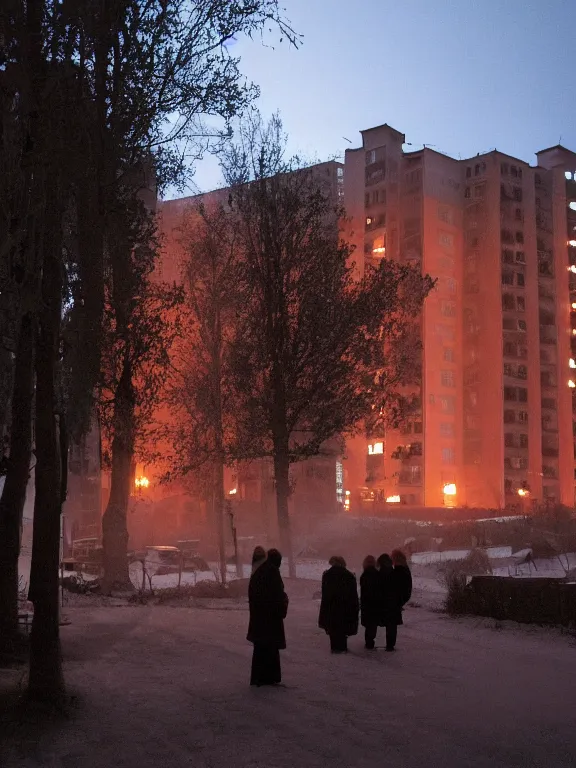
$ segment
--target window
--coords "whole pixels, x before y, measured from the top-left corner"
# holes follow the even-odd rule
[[[516,324],[517,322],[514,318],[510,317],[504,317],[503,320],[502,326],[504,330],[516,330],[517,325]]]
[[[440,432],[441,436],[446,437],[454,437],[455,431],[454,424],[450,422],[440,422]]]
[[[451,396],[441,396],[439,400],[441,410],[446,413],[454,413],[455,409],[455,398]]]
[[[515,434],[513,433],[505,433],[504,438],[504,443],[506,447],[515,447],[516,445],[516,441]]]
[[[453,448],[442,448],[442,463],[447,465],[451,465],[455,464],[455,452]]]
[[[452,234],[445,232],[440,232],[439,237],[439,244],[444,247],[452,248],[454,244],[454,238]]]
[[[517,345],[512,342],[505,342],[503,346],[503,352],[505,356],[510,357],[517,357]]]
[[[501,174],[504,175],[508,175],[509,171],[509,165],[506,163],[502,163],[501,166]]]
[[[528,421],[528,412],[524,411],[519,411],[518,414],[518,421],[522,423],[527,423]]]
[[[480,164],[476,164],[474,168],[474,175],[476,176],[480,175]]]
[[[443,357],[444,361],[449,362],[455,362],[454,349],[450,347],[445,347],[443,350]]]
[[[502,272],[502,284],[505,285],[514,285],[514,273],[512,272]]]
[[[449,387],[456,387],[454,372],[450,370],[442,370],[441,373],[441,382],[442,386]]]
[[[525,277],[523,273],[518,272],[517,274],[516,272],[516,282],[517,286],[522,287],[526,286],[525,285]]]
[[[524,297],[520,296],[519,295],[516,299],[517,310],[521,312],[525,312],[525,301]]]
[[[516,251],[515,258],[516,263],[526,264],[525,263],[525,252],[523,251]]]
[[[517,399],[517,395],[516,388],[514,387],[504,387],[504,400],[507,401],[516,401]]]
[[[523,197],[522,194],[522,189],[519,187],[513,187],[513,196],[514,200],[518,202],[522,202]]]
[[[466,178],[470,178],[472,174],[472,170],[470,166],[469,165],[466,169]]]
[[[519,444],[521,448],[528,448],[528,435],[522,432],[519,436]]]
[[[524,235],[522,231],[516,231],[515,235],[515,239],[517,243],[522,244],[524,243]]]
[[[340,167],[338,167],[337,170],[337,176],[339,177],[343,177],[344,173],[344,169]]]
[[[504,423],[514,423],[516,420],[516,414],[514,410],[505,410],[504,413]]]
[[[526,388],[520,387],[518,389],[518,401],[521,402],[528,402],[528,391]]]
[[[503,368],[503,373],[505,376],[509,376],[511,377],[515,376],[515,370],[513,365],[509,363],[504,363]]]
[[[371,217],[367,217],[366,220],[366,227],[367,227],[371,226],[373,222],[373,218]]]
[[[456,317],[456,306],[454,302],[442,301],[441,306],[441,312],[443,316],[448,317]]]
[[[527,366],[523,365],[519,365],[518,367],[517,374],[518,378],[525,380],[527,379],[527,373],[528,371]]]
[[[414,433],[417,434],[422,434],[423,429],[423,425],[422,422],[415,422],[414,425]]]
[[[505,311],[514,311],[516,307],[515,298],[513,294],[507,293],[502,294],[502,309]]]
[[[469,186],[468,185],[465,189],[464,195],[466,199],[470,199],[471,197],[471,190]]]
[[[366,152],[366,165],[368,165],[372,164],[376,162],[376,150],[371,150]]]
[[[507,263],[509,264],[514,263],[514,251],[513,251],[509,249],[503,249],[502,252],[502,261],[503,263]]]
[[[518,329],[519,330],[523,332],[527,332],[527,324],[525,320],[521,319],[517,321]]]
[[[369,207],[370,205],[370,195],[371,194],[367,193],[365,195],[365,207]]]
[[[453,278],[448,278],[446,282],[447,291],[452,294],[455,294],[457,289],[457,284],[455,279]]]
[[[368,445],[368,451],[369,455],[376,455],[383,454],[383,442],[376,442],[376,443]]]
[[[484,194],[485,188],[484,184],[479,184],[481,185],[476,185],[474,188],[474,198],[477,199],[482,199],[484,198]]]
[[[523,221],[523,213],[521,208],[516,208],[515,211],[515,219],[518,221]]]

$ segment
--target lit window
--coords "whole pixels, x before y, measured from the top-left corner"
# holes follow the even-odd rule
[[[368,226],[372,224],[373,220],[371,217],[367,217],[366,220],[366,225]]]
[[[568,243],[568,245],[572,247],[576,247],[576,240],[569,240]]]
[[[572,180],[572,173],[568,171],[566,171],[565,174],[565,178],[568,180]]]
[[[386,497],[386,503],[400,503],[401,499],[399,495],[391,495],[393,496]]]
[[[569,203],[569,208],[572,210],[576,210],[576,202],[574,201],[573,201]]]
[[[572,273],[576,273],[576,265],[572,265],[568,267],[568,271],[571,271]]]
[[[575,384],[574,380],[569,380],[568,383],[569,388],[576,388],[576,382]]]
[[[571,304],[571,308],[575,310],[576,310],[576,302],[574,302]]]
[[[573,369],[575,369],[576,367],[576,361],[572,358],[570,358],[569,363],[569,367]]]
[[[383,442],[376,442],[378,443],[370,444],[368,447],[368,451],[369,455],[383,454]]]
[[[456,495],[457,491],[457,489],[455,483],[448,483],[444,485],[443,489],[443,493],[446,495],[452,496]]]

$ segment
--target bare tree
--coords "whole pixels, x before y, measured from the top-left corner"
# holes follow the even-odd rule
[[[182,241],[184,252],[184,283],[187,313],[187,325],[177,352],[176,370],[171,399],[175,414],[175,441],[179,448],[179,460],[172,468],[182,475],[205,465],[213,474],[213,518],[218,540],[222,578],[225,579],[226,567],[224,524],[224,466],[232,457],[236,437],[235,422],[237,399],[232,385],[231,352],[237,341],[238,318],[246,301],[245,267],[237,242],[233,217],[222,202],[211,205],[202,203],[188,215],[183,228]]]
[[[265,126],[258,116],[240,125],[239,139],[223,156],[224,175],[230,187],[230,204],[236,216],[237,242],[247,269],[247,281],[252,287],[249,310],[244,314],[234,350],[236,371],[234,382],[242,396],[242,433],[248,436],[255,452],[273,457],[278,520],[282,545],[289,559],[291,576],[295,575],[288,508],[290,463],[319,453],[326,441],[357,428],[376,411],[381,415],[411,374],[402,351],[411,335],[412,322],[433,282],[412,268],[384,260],[377,269],[369,268],[361,281],[354,280],[351,248],[339,238],[339,221],[343,214],[317,167],[303,168],[297,160],[285,158],[285,141],[280,120],[276,117]]]

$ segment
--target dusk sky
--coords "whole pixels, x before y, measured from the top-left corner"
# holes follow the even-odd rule
[[[285,0],[286,14],[295,29],[305,37],[299,50],[277,43],[271,34],[264,40],[275,48],[241,39],[232,50],[242,56],[241,71],[262,89],[258,107],[266,117],[278,109],[290,139],[290,149],[313,159],[323,160],[343,155],[345,148],[360,145],[359,131],[386,122],[406,134],[414,149],[426,144],[450,155],[466,157],[495,148],[534,163],[534,151],[560,142],[576,151],[576,88],[574,83],[576,52],[576,0],[362,0]],[[201,192],[219,185],[220,173],[215,160],[205,161],[198,166],[195,181]]]

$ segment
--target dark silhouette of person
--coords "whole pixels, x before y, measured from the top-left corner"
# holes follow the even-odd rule
[[[380,597],[380,576],[376,566],[376,561],[374,557],[370,555],[364,559],[363,566],[363,572],[360,578],[360,595],[361,623],[365,630],[365,648],[372,651],[375,647],[375,642],[379,621]]]
[[[348,653],[347,638],[358,633],[358,620],[359,604],[356,579],[353,573],[347,570],[345,559],[334,555],[329,562],[330,568],[322,575],[322,593],[319,617],[319,625],[330,637],[331,653]]]
[[[396,590],[398,594],[399,608],[397,615],[397,625],[403,625],[403,620],[402,613],[405,605],[409,602],[412,594],[412,578],[406,557],[400,549],[394,549],[391,555],[394,568],[393,570],[396,586]]]
[[[256,546],[253,552],[252,559],[252,568],[251,573],[253,574],[259,566],[266,561],[267,555],[265,549],[261,546]]]
[[[390,652],[395,650],[398,623],[401,622],[401,601],[399,587],[394,571],[392,559],[388,554],[384,553],[378,557],[377,563],[379,571],[380,589],[380,607],[379,626],[385,627],[386,633],[386,651]]]
[[[252,574],[249,584],[249,605],[250,617],[247,638],[254,645],[253,652],[250,684],[255,686],[276,685],[281,684],[280,650],[286,648],[284,621],[287,614],[288,600],[280,573],[282,557],[277,549],[268,550],[267,558]]]

